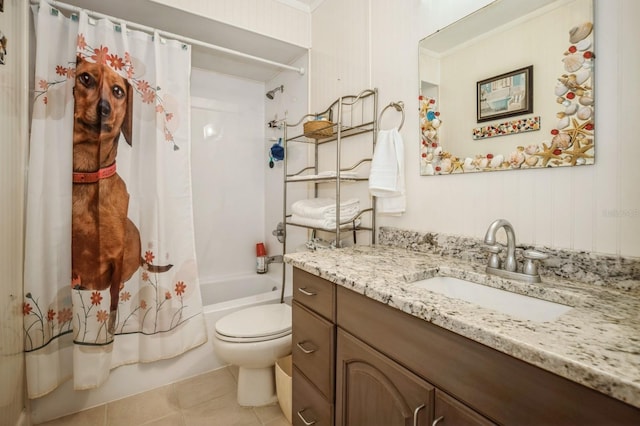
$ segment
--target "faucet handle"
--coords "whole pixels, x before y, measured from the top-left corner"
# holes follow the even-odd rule
[[[543,253],[533,250],[526,250],[522,253],[525,259],[523,267],[523,273],[529,275],[538,275],[537,265],[534,262],[534,260],[543,260],[549,257],[547,254]]]
[[[500,268],[500,263],[499,254],[503,249],[502,245],[497,244],[493,244],[495,245],[486,245],[484,249],[491,253],[489,258],[488,265],[490,267],[498,269]]]

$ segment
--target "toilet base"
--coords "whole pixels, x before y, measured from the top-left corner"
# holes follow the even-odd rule
[[[238,374],[237,400],[239,405],[244,406],[260,406],[269,405],[277,402],[277,398],[275,384],[275,371],[274,366],[263,368],[255,368],[239,367]]]

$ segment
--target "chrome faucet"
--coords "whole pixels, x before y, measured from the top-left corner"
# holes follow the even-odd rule
[[[512,225],[506,219],[498,219],[491,223],[485,235],[484,242],[487,246],[487,250],[491,253],[489,259],[486,269],[486,273],[533,283],[539,283],[541,280],[534,260],[542,260],[548,257],[546,254],[531,250],[526,250],[522,253],[525,259],[521,273],[517,271],[518,267],[515,255],[516,249],[516,241],[515,232]],[[496,242],[496,232],[503,227],[507,236],[507,251],[504,263],[502,265],[499,256],[502,250],[501,246]]]
[[[484,239],[484,243],[489,246],[496,246],[496,233],[500,228],[504,228],[507,236],[507,252],[504,264],[503,269],[507,271],[516,271],[517,264],[515,257],[515,233],[511,224],[506,219],[497,219],[489,226]]]

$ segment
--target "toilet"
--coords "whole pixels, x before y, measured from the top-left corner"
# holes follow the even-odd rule
[[[283,303],[254,306],[240,310],[227,315],[216,322],[214,335],[212,340],[216,354],[224,361],[239,367],[237,397],[238,403],[242,406],[262,406],[277,402],[275,383],[275,364],[276,360],[291,353],[291,328],[292,324],[291,307]]]

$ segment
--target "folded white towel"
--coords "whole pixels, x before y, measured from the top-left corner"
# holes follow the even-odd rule
[[[335,223],[337,210],[335,199],[327,198],[314,198],[297,201],[293,203],[291,209],[292,213],[298,216],[314,219],[332,219]],[[340,222],[351,221],[360,211],[359,200],[354,198],[344,201],[340,203]]]
[[[307,226],[320,229],[331,230],[335,230],[336,224],[335,217],[332,219],[325,219],[311,218],[304,216],[300,216],[295,214],[291,214],[290,222],[295,224]],[[339,228],[349,230],[354,226],[354,222],[356,227],[360,225],[360,219],[355,219],[355,221],[352,219],[348,221],[341,219],[342,224]]]
[[[311,179],[324,178],[337,177],[337,171],[324,171],[317,174],[297,175],[288,177],[288,181],[297,180],[307,180]],[[354,179],[358,177],[358,175],[356,172],[343,171],[341,174],[341,179]]]
[[[351,178],[355,178],[357,177],[357,173],[356,172],[346,171],[342,171],[340,174],[341,178],[347,179]],[[317,177],[337,177],[337,172],[335,171],[325,171],[318,173]]]
[[[369,190],[372,195],[377,197],[377,212],[381,214],[396,215],[400,215],[405,212],[406,208],[405,182],[404,175],[404,147],[402,137],[396,128],[389,130],[383,130],[379,132],[373,157],[370,171],[369,184]]]

